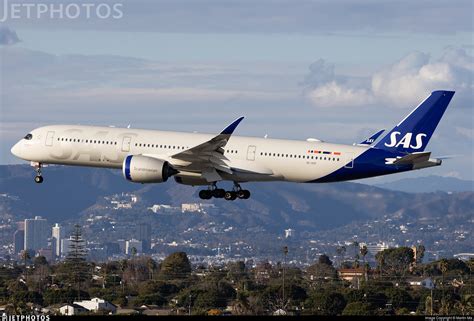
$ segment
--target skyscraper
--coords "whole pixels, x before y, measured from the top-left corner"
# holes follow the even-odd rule
[[[35,251],[39,249],[48,247],[48,239],[50,235],[47,220],[42,218],[41,216],[37,216],[33,219],[25,219],[25,227],[24,250],[33,250]]]
[[[61,227],[57,222],[52,228],[52,246],[53,252],[55,257],[60,258],[61,256],[61,239],[65,238],[65,231],[63,227]]]
[[[24,221],[18,221],[20,222],[16,222],[17,228],[13,235],[14,254],[18,254],[25,249],[24,248],[24,231],[25,225]]]
[[[148,252],[151,248],[151,228],[150,224],[149,224],[142,223],[137,226],[137,231],[136,235],[137,235],[136,239],[142,242],[143,252]]]
[[[24,230],[16,230],[14,233],[13,237],[14,239],[14,253],[17,254],[21,253],[22,250],[23,252],[24,246]]]

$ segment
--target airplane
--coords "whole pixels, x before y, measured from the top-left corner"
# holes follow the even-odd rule
[[[54,125],[36,128],[15,144],[11,149],[12,154],[19,158],[29,161],[36,171],[35,183],[43,183],[42,168],[44,164],[57,164],[121,169],[125,180],[138,183],[162,183],[173,177],[176,183],[195,186],[208,186],[199,192],[200,199],[222,198],[226,200],[245,199],[250,198],[250,191],[242,188],[240,184],[253,181],[285,181],[303,183],[321,183],[353,180],[408,171],[442,165],[441,158],[431,158],[431,152],[424,150],[453,96],[455,91],[438,90],[433,92],[379,141],[375,143],[382,130],[359,144],[349,145],[327,143],[313,138],[303,141],[237,136],[232,134],[244,117],[238,118],[217,135],[208,134],[108,127],[73,125]],[[223,181],[233,181],[233,190],[226,191],[216,185]]]

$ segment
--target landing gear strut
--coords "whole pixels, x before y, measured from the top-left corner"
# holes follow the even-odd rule
[[[233,187],[234,192],[238,198],[243,199],[247,199],[249,198],[251,194],[249,190],[242,189],[240,185],[236,182],[234,182],[234,189]]]
[[[234,200],[238,198],[243,199],[248,199],[250,196],[250,191],[242,189],[238,183],[234,182],[234,186],[232,191],[226,191],[223,189],[217,187],[215,182],[209,186],[208,190],[201,190],[199,193],[199,197],[202,199],[211,199],[212,197],[217,198],[223,198],[226,200]]]
[[[35,163],[31,165],[35,167],[36,175],[34,179],[35,183],[37,183],[39,184],[43,182],[43,178],[41,170],[42,165],[40,164],[42,163]]]

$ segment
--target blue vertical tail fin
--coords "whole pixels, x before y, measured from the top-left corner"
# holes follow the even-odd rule
[[[453,91],[435,91],[427,98],[398,124],[373,147],[394,152],[404,152],[408,153],[424,151],[432,135],[445,111],[455,92]]]

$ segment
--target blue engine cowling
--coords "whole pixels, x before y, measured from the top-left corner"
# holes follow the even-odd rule
[[[151,157],[140,155],[128,155],[123,162],[123,174],[126,179],[133,182],[142,183],[157,183],[166,182],[169,177],[178,173],[167,161]]]

